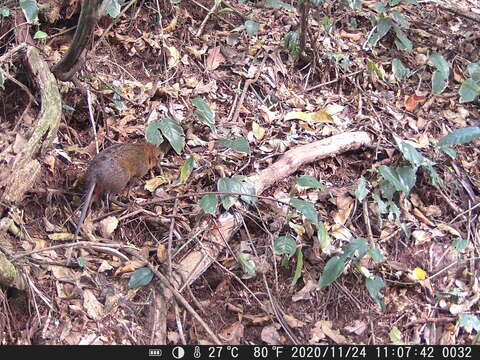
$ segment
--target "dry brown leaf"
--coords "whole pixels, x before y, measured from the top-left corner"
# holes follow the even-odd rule
[[[123,267],[119,268],[115,271],[115,276],[118,276],[125,273],[129,273],[134,271],[139,268],[143,267],[147,264],[145,263],[147,262],[138,260],[133,260],[124,265]]]
[[[365,322],[358,320],[354,320],[353,324],[349,326],[346,326],[344,329],[350,333],[353,333],[357,335],[361,335],[367,329],[367,325]]]
[[[322,322],[320,321],[319,320],[311,330],[310,334],[310,338],[309,342],[313,344],[315,344],[317,343],[321,340],[325,339],[325,334],[323,331],[322,326]]]
[[[74,282],[79,279],[80,275],[79,275],[74,271],[72,269],[61,266],[59,266],[51,265],[49,268],[55,278],[56,279],[62,281],[67,281]]]
[[[195,88],[194,90],[194,94],[196,95],[210,93],[215,92],[218,87],[216,82],[214,79],[206,84],[202,83],[204,82],[199,82]]]
[[[106,238],[110,238],[113,233],[118,226],[118,220],[115,216],[110,216],[100,221],[100,231],[103,237]]]
[[[297,319],[294,316],[286,314],[284,316],[283,314],[283,319],[286,321],[289,326],[293,328],[297,328],[302,327],[306,325],[306,323]]]
[[[431,241],[432,238],[432,234],[429,232],[424,231],[420,230],[416,230],[412,232],[412,236],[415,240],[415,245],[420,245]]]
[[[412,211],[413,215],[417,216],[421,221],[427,225],[431,226],[435,226],[435,224],[426,217],[418,208],[414,208]]]
[[[157,248],[157,250],[156,255],[160,263],[164,263],[166,261],[167,257],[167,247],[163,244],[159,244]]]
[[[292,297],[292,301],[295,302],[302,300],[308,300],[312,298],[312,294],[311,293],[317,289],[317,283],[311,280],[308,280],[304,287],[300,290],[294,295]]]
[[[52,174],[54,174],[55,167],[56,161],[56,157],[50,154],[48,154],[43,158],[43,162],[47,165]]]
[[[220,46],[215,47],[209,50],[205,65],[207,70],[211,71],[216,69],[225,61],[225,57],[222,55]]]
[[[342,30],[339,35],[342,38],[346,38],[350,39],[354,41],[357,41],[361,39],[362,38],[362,34],[360,33],[348,33]]]
[[[323,333],[331,339],[336,343],[339,344],[343,344],[347,343],[347,338],[340,334],[341,333],[337,330],[332,329],[332,321],[320,321]]]
[[[404,104],[406,110],[412,112],[414,111],[418,104],[424,101],[425,101],[426,97],[424,96],[419,96],[414,94],[405,97]]]
[[[168,50],[168,54],[169,54],[167,63],[169,68],[173,68],[178,65],[178,64],[180,61],[180,53],[175,46],[165,46],[164,49],[167,50]]]
[[[340,224],[335,224],[331,227],[330,231],[330,235],[336,239],[345,241],[349,241],[353,236],[351,232],[347,228]]]
[[[87,289],[88,290],[84,290],[83,295],[83,305],[87,313],[90,318],[97,321],[101,319],[104,315],[104,307],[96,298],[92,291]]]
[[[345,224],[349,217],[353,208],[354,202],[353,198],[349,196],[341,196],[336,198],[336,202],[337,208],[338,209],[333,218],[336,224],[345,225]]]
[[[208,48],[208,44],[204,44],[201,49],[196,48],[198,47],[190,46],[186,46],[185,48],[189,54],[193,55],[194,57],[198,59],[202,57],[206,52]]]
[[[258,325],[265,323],[268,321],[269,321],[273,318],[272,317],[268,315],[264,316],[256,316],[247,314],[243,314],[241,318],[245,318],[251,321],[253,324]]]
[[[279,327],[279,325],[272,324],[263,328],[261,332],[261,340],[265,342],[270,345],[277,345],[282,344],[282,338],[280,334],[279,334],[277,330]]]
[[[240,323],[242,322],[237,321],[230,326],[222,330],[218,335],[220,339],[224,342],[228,344],[236,345],[240,344],[242,337],[243,339],[244,333],[244,326]]]

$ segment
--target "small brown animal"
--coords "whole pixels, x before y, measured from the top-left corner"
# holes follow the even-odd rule
[[[94,157],[89,166],[87,173],[87,184],[86,198],[81,211],[81,214],[76,225],[76,229],[74,239],[76,239],[91,203],[99,198],[105,193],[120,193],[131,179],[135,177],[142,177],[153,167],[158,164],[159,148],[155,145],[143,143],[126,143],[124,144],[116,144],[109,147],[100,152]]]

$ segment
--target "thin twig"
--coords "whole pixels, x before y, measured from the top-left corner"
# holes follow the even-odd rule
[[[339,80],[353,76],[358,74],[362,72],[364,72],[364,70],[360,70],[352,73],[342,75],[330,81],[319,84],[311,87],[307,89],[305,89],[305,92],[309,92],[310,91],[315,90],[321,87],[332,84],[339,81]]]
[[[176,217],[178,209],[178,199],[176,199],[174,203],[173,214],[174,215],[171,219],[171,222],[169,230],[168,245],[168,274],[170,279],[172,279],[172,249],[173,235]]]
[[[240,98],[237,104],[237,106],[234,114],[232,118],[232,122],[234,123],[236,122],[240,112],[240,110],[243,105],[244,100],[247,92],[250,85],[254,84],[258,79],[262,71],[267,57],[265,56],[262,61],[261,65],[260,66],[257,70],[257,72],[254,78],[255,79],[249,79],[245,81],[244,87]]]
[[[200,37],[202,33],[207,22],[212,14],[214,14],[218,7],[220,6],[221,2],[220,0],[214,0],[214,4],[210,10],[208,12],[206,16],[202,22],[197,32],[196,36],[199,37]]]
[[[165,276],[159,272],[155,266],[154,266],[143,257],[131,248],[124,248],[123,250],[137,258],[141,260],[146,262],[149,269],[153,272],[163,285],[171,291],[174,296],[190,313],[201,325],[210,336],[214,343],[218,345],[222,345],[222,343],[208,325],[193,308],[188,302],[175,288]]]
[[[5,70],[1,70],[1,71],[5,76],[8,79],[17,85],[23,90],[26,92],[32,102],[33,101],[38,107],[38,103],[27,87],[12,76],[6,71]]]
[[[87,101],[89,113],[89,117],[91,124],[94,136],[96,148],[96,152],[98,155],[99,151],[99,147],[97,134],[94,116],[93,113],[93,109],[90,90],[87,89]]]

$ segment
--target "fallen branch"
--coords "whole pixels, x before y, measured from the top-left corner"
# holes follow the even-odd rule
[[[300,146],[286,152],[277,162],[249,178],[256,190],[256,194],[259,195],[276,182],[292,174],[305,164],[340,154],[347,151],[356,150],[363,147],[372,145],[372,138],[367,132],[347,132],[309,144]],[[237,212],[221,214],[216,221],[217,225],[209,232],[200,249],[191,252],[177,265],[177,281],[187,286],[195,281],[203,272],[207,270],[228,242],[240,227],[241,223],[241,214]]]
[[[29,191],[40,174],[41,167],[39,162],[35,159],[40,153],[44,153],[51,145],[56,136],[61,117],[61,99],[55,78],[51,72],[48,65],[40,55],[39,51],[33,46],[29,45],[31,41],[28,32],[25,28],[21,27],[16,35],[18,41],[25,41],[27,49],[26,54],[27,61],[40,90],[41,98],[41,108],[40,113],[31,133],[24,136],[29,139],[22,151],[17,155],[6,179],[6,188],[3,196],[3,200],[17,204],[21,202],[24,197],[25,193]]]

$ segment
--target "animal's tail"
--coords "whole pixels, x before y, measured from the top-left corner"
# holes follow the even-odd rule
[[[83,222],[84,221],[90,205],[95,187],[96,187],[96,182],[94,181],[88,185],[88,192],[87,192],[85,200],[82,206],[81,214],[77,222],[76,226],[76,230],[74,236],[74,240],[76,240],[79,233],[81,229]]]

